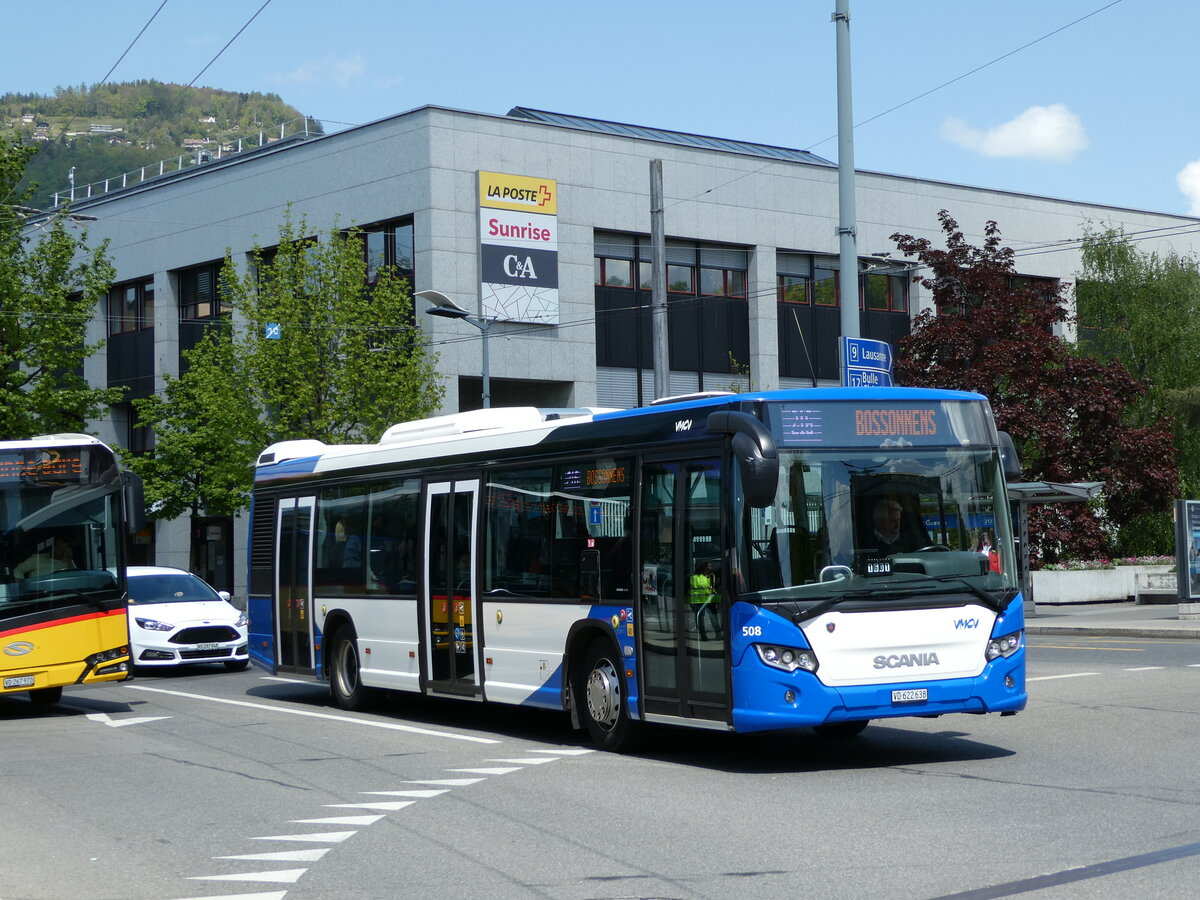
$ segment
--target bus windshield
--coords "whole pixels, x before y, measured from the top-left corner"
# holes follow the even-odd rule
[[[0,619],[88,603],[104,610],[122,599],[122,578],[119,481],[92,469],[112,463],[110,455],[74,447],[71,466],[56,457],[52,466],[31,458],[31,453],[46,457],[46,451],[0,452]]]
[[[1004,480],[997,452],[990,448],[898,448],[885,451],[861,448],[852,450],[820,449],[781,451],[780,482],[773,506],[749,509],[744,553],[745,599],[764,604],[781,601],[834,600],[841,597],[901,599],[914,594],[971,593],[1005,603],[1018,582]]]

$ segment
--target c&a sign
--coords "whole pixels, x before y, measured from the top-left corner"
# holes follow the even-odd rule
[[[554,324],[558,322],[557,233],[557,185],[555,180],[479,171],[479,205],[482,314],[486,317],[510,321]]]

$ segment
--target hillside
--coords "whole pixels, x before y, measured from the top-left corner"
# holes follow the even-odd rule
[[[260,131],[277,138],[283,125],[294,122],[288,133],[304,126],[302,115],[275,94],[241,93],[149,81],[57,88],[53,96],[0,94],[0,139],[39,145],[39,151],[27,167],[25,183],[39,185],[31,204],[44,209],[52,204],[54,191],[68,191],[72,167],[77,188],[147,166],[157,171],[160,160],[170,160],[166,171],[174,170],[181,155],[189,165],[235,148],[239,139],[256,140]]]

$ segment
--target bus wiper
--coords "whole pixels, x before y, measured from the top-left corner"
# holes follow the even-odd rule
[[[861,590],[849,591],[842,594],[830,597],[794,614],[792,618],[793,623],[798,626],[803,622],[816,618],[845,600],[852,599],[860,599],[876,595],[882,591],[878,589],[873,590]]]
[[[986,607],[998,613],[1003,613],[1017,593],[1012,589],[1006,589],[998,595],[988,592],[961,576],[946,575],[944,576],[928,576],[928,580],[944,583],[957,583],[963,585],[972,593],[981,600]]]

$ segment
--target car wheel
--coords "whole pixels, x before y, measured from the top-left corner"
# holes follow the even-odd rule
[[[232,672],[237,672],[244,671],[248,666],[248,660],[230,660],[223,663],[226,669]]]
[[[338,629],[332,640],[329,675],[331,695],[334,704],[340,708],[353,711],[367,709],[376,700],[376,692],[362,685],[356,633],[351,626],[345,625]]]
[[[56,704],[61,700],[63,693],[63,686],[33,690],[29,692],[30,701],[35,705],[44,706]]]
[[[629,750],[635,745],[639,729],[628,713],[624,680],[616,661],[620,661],[611,642],[603,638],[597,638],[589,646],[577,676],[574,694],[579,706],[579,713],[594,743],[603,750],[618,752]]]
[[[814,732],[821,737],[833,739],[849,738],[859,735],[867,726],[870,720],[861,720],[821,724],[813,727]]]

